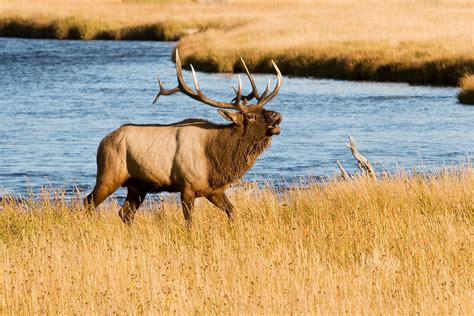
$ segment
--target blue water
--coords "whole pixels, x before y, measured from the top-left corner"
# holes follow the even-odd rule
[[[95,182],[95,157],[97,145],[108,132],[125,123],[171,123],[190,117],[200,117],[217,122],[225,122],[214,109],[180,94],[161,98],[154,106],[152,101],[158,90],[156,79],[158,73],[168,88],[176,85],[175,68],[170,56],[175,44],[170,42],[70,41],[10,39],[0,39],[0,195],[7,193],[21,194],[44,187],[64,188],[69,191],[77,187],[88,191]],[[282,133],[274,138],[273,146],[258,161],[245,178],[249,180],[266,179],[284,179],[290,182],[299,177],[333,175],[337,170],[336,159],[350,171],[355,168],[354,160],[346,146],[348,133],[354,136],[361,152],[380,170],[382,165],[391,170],[398,168],[410,169],[416,164],[431,169],[459,163],[470,158],[474,148],[474,107],[459,105],[456,98],[456,89],[389,83],[354,82],[285,77],[279,95],[266,106],[283,114]],[[204,93],[220,100],[230,101],[234,94],[231,87],[237,84],[234,75],[197,73]],[[262,90],[269,75],[257,75],[256,80]],[[185,72],[186,79],[191,83],[189,72]],[[243,87],[249,92],[248,84]]]

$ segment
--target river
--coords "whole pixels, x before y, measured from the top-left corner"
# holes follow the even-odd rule
[[[170,57],[175,44],[171,42],[105,41],[69,41],[12,39],[0,38],[0,196],[7,193],[26,195],[29,191],[37,192],[41,187],[60,188],[70,192],[77,188],[87,191],[94,185],[96,172],[95,159],[97,145],[108,132],[125,123],[171,123],[190,117],[201,117],[212,121],[225,123],[216,110],[181,94],[161,98],[155,105],[151,103],[158,90],[156,80],[158,73],[168,88],[176,85],[175,66]],[[447,165],[458,165],[470,159],[474,148],[474,107],[458,105],[455,88],[447,87],[413,86],[395,83],[355,82],[284,77],[281,93],[265,107],[280,112],[283,116],[281,135],[275,136],[272,147],[262,155],[244,178],[251,181],[272,179],[288,183],[311,176],[330,176],[337,172],[337,159],[351,172],[355,169],[355,161],[346,146],[348,133],[353,135],[360,150],[380,172],[382,165],[389,170],[403,169],[410,170],[416,165],[426,171],[434,170]],[[206,94],[219,100],[230,101],[234,94],[231,87],[236,85],[236,75],[198,73],[201,88]],[[257,85],[263,90],[266,80],[270,75],[275,83],[273,74],[256,76]],[[190,73],[185,71],[185,77],[191,83]],[[244,93],[250,90],[244,79]]]

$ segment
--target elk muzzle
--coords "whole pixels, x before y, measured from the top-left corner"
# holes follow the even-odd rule
[[[280,113],[272,111],[267,111],[266,116],[266,120],[268,123],[268,128],[266,134],[268,136],[279,135],[281,131],[281,129],[279,126],[282,120],[282,116]]]

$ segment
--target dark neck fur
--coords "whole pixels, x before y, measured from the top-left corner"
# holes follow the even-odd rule
[[[219,130],[212,134],[206,146],[206,155],[208,159],[210,168],[209,181],[211,188],[216,189],[231,183],[242,177],[253,165],[260,154],[271,145],[271,138],[263,135],[254,135],[249,131],[232,124],[226,128]]]

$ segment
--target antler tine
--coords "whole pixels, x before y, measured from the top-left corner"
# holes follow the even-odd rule
[[[176,67],[176,71],[178,83],[178,87],[180,88],[180,91],[189,96],[193,98],[199,100],[197,99],[198,95],[193,91],[192,92],[192,88],[188,86],[185,82],[183,78],[182,70],[182,66],[180,58],[178,51],[178,49],[176,49],[175,59]]]
[[[199,85],[195,71],[193,66],[191,65],[193,64],[190,64],[191,72],[192,70],[192,75],[195,87],[195,89],[199,96],[200,93],[201,94],[200,86]]]
[[[179,87],[178,86],[172,89],[168,89],[164,88],[163,84],[159,77],[157,79],[160,89],[154,100],[152,104],[155,104],[158,100],[161,95],[167,96],[170,95],[174,94],[180,91]]]
[[[264,100],[267,95],[268,92],[270,87],[271,80],[272,79],[268,78],[267,84],[265,89],[263,93],[262,94],[260,99],[263,99]]]
[[[243,91],[242,83],[240,75],[238,75],[238,80],[239,86],[237,92],[236,99],[234,104],[242,111],[244,110],[247,104],[247,100],[245,98],[243,103],[241,103],[242,97],[242,89]]]
[[[271,60],[273,66],[277,74],[277,82],[274,89],[269,95],[264,98],[260,98],[258,104],[263,107],[263,106],[277,95],[281,87],[282,81],[282,75],[279,69],[273,60]]]
[[[238,88],[236,89],[234,88],[235,93],[236,91],[236,96],[233,100],[236,105],[240,105],[241,101],[242,91],[242,83],[240,75],[238,75]]]
[[[252,92],[244,98],[248,100],[249,100],[253,98],[254,96],[258,101],[260,98],[254,79],[247,67],[243,58],[241,58],[241,62],[243,66],[249,80],[251,84],[252,88]]]

